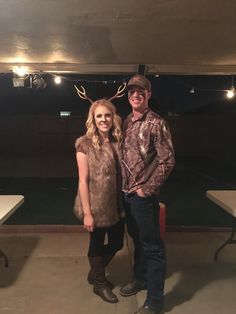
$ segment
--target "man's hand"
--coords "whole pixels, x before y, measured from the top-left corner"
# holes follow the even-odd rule
[[[146,196],[143,192],[141,188],[137,189],[139,190],[136,190],[137,195],[140,197],[146,197]]]

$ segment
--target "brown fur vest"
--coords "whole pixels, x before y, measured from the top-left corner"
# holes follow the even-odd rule
[[[87,157],[89,166],[89,190],[91,211],[94,218],[96,227],[107,227],[116,224],[119,220],[121,215],[121,211],[123,211],[121,197],[121,187],[119,183],[120,181],[118,177],[120,174],[119,167],[114,149],[117,151],[117,145],[108,143],[103,144],[99,150],[92,145],[92,140],[86,136],[82,136],[76,140],[75,146],[77,152],[79,151],[85,153]],[[79,219],[83,222],[83,210],[80,198],[79,187],[75,201],[74,208],[74,212]]]

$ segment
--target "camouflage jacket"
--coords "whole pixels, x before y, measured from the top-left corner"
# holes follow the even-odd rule
[[[123,125],[124,135],[122,163],[123,187],[123,191],[127,193],[131,193],[141,188],[145,195],[160,194],[160,188],[174,167],[175,162],[174,153],[171,136],[168,125],[165,120],[155,113],[148,107],[144,112],[142,116],[132,121],[132,113],[128,116]]]

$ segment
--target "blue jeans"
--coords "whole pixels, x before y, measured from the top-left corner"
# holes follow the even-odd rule
[[[128,232],[134,243],[134,278],[142,285],[146,285],[147,289],[147,296],[145,304],[155,308],[164,301],[164,288],[166,269],[166,255],[164,243],[160,236],[159,213],[159,202],[157,196],[140,197],[135,193],[125,194],[126,220]]]

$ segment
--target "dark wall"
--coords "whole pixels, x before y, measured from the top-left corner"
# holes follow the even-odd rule
[[[173,137],[176,154],[180,156],[189,156],[193,155],[200,156],[209,156],[215,158],[225,158],[232,160],[236,155],[236,147],[234,139],[236,135],[236,125],[235,116],[223,115],[215,115],[211,116],[205,115],[200,116],[178,116],[168,117],[168,121],[170,125]]]
[[[74,142],[77,137],[84,133],[84,129],[85,119],[76,117],[72,118],[62,118],[55,116],[47,116],[43,115],[39,116],[35,115],[13,115],[11,116],[4,116],[0,117],[0,153],[7,154],[27,154],[31,153],[36,154],[48,154],[57,153],[66,154],[74,152]]]
[[[48,115],[5,115],[0,117],[0,152],[1,156],[35,155],[48,154],[58,156],[74,156],[74,143],[76,138],[84,133],[85,118],[78,117],[62,118],[58,116]],[[220,116],[172,116],[166,117],[171,129],[176,153],[177,156],[189,156],[193,155],[200,156],[208,156],[220,158],[232,158],[236,157],[236,147],[234,138],[236,134],[236,125],[234,117],[224,115]]]

